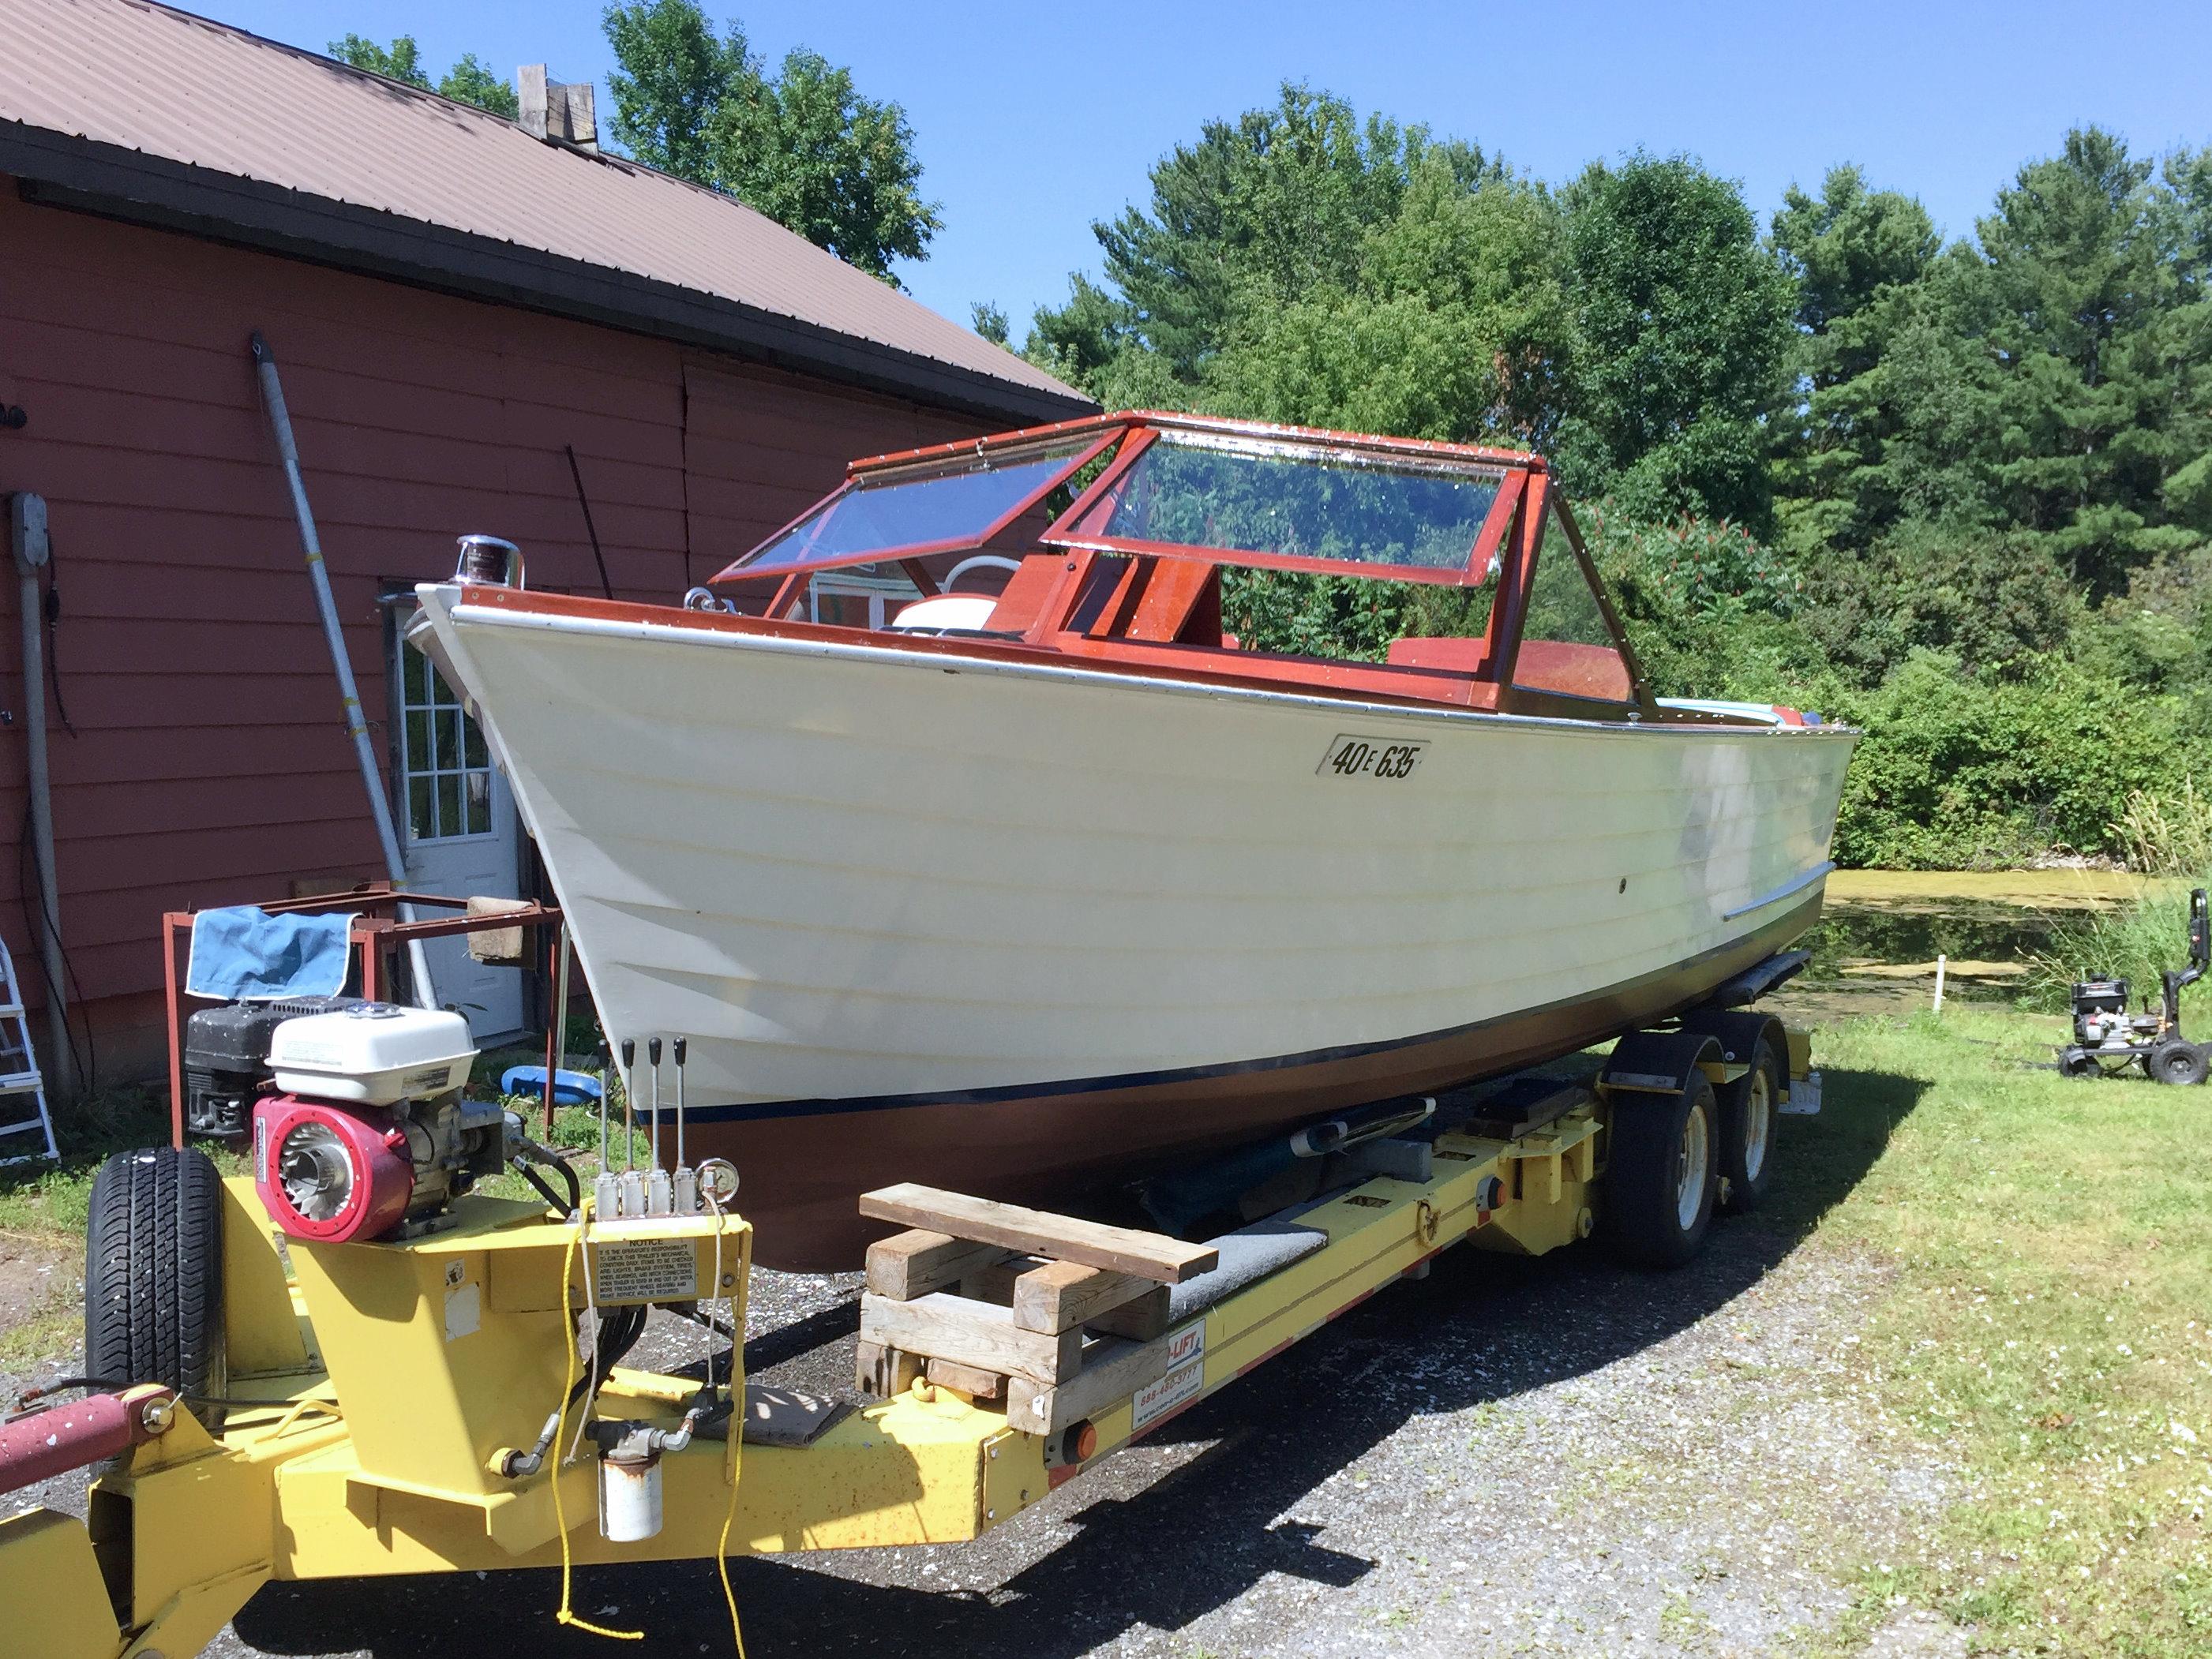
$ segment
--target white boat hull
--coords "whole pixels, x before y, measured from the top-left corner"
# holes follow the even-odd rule
[[[422,590],[439,653],[484,718],[551,878],[609,1036],[687,1036],[694,1141],[738,1152],[764,1261],[812,1264],[849,1256],[867,1235],[849,1200],[880,1175],[1018,1198],[1346,1105],[1522,1066],[1693,1001],[1815,918],[1850,736],[1816,728],[1602,724],[1418,708],[727,629],[680,612],[637,619],[459,602],[455,588]],[[1405,757],[1351,775],[1324,764],[1347,738]]]

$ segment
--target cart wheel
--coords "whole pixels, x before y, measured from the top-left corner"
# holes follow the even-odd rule
[[[2155,1045],[2145,1060],[2146,1069],[2153,1079],[2162,1084],[2187,1086],[2204,1084],[2212,1064],[2204,1048],[2180,1038],[2171,1038]]]
[[[1720,1174],[1728,1182],[1727,1212],[1747,1214],[1759,1207],[1771,1184],[1771,1152],[1778,1107],[1783,1087],[1783,1067],[1763,1037],[1753,1048],[1748,1071],[1719,1093]]]
[[[2096,1060],[2088,1054],[2077,1050],[2063,1051],[2057,1066],[2063,1075],[2071,1078],[2087,1077],[2097,1073],[2101,1068]]]
[[[161,1383],[188,1395],[220,1395],[225,1381],[222,1334],[220,1178],[211,1161],[198,1150],[162,1147],[115,1155],[98,1170],[90,1197],[87,1240],[86,1371],[94,1377],[118,1383]]]
[[[1607,1225],[1613,1247],[1625,1258],[1644,1265],[1671,1267],[1688,1261],[1700,1248],[1715,1208],[1720,1161],[1716,1156],[1719,1116],[1714,1089],[1701,1070],[1693,1070],[1684,1090],[1672,1096],[1620,1094],[1614,1097],[1607,1178]]]

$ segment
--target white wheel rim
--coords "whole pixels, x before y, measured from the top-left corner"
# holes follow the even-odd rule
[[[1745,1100],[1745,1139],[1743,1149],[1743,1169],[1747,1180],[1756,1181],[1762,1171],[1768,1148],[1772,1112],[1772,1097],[1770,1076],[1763,1067],[1751,1073]]]
[[[1710,1133],[1707,1108],[1702,1101],[1693,1104],[1686,1118],[1678,1156],[1678,1222],[1681,1231],[1687,1233],[1696,1224],[1703,1202],[1710,1171]]]

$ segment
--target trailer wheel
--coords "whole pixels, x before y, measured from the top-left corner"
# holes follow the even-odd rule
[[[2212,1065],[2204,1048],[2180,1038],[2170,1038],[2155,1045],[2145,1060],[2146,1069],[2153,1079],[2162,1084],[2183,1086],[2203,1085]]]
[[[1607,1225],[1614,1249],[1627,1260],[1653,1267],[1677,1267],[1689,1261],[1700,1248],[1712,1218],[1718,1182],[1719,1114],[1714,1089],[1702,1070],[1693,1069],[1683,1090],[1673,1095],[1616,1095],[1613,1111],[1607,1185]]]
[[[1720,1174],[1728,1182],[1727,1212],[1746,1214],[1758,1208],[1771,1184],[1771,1156],[1777,1111],[1783,1088],[1783,1069],[1770,1044],[1762,1036],[1753,1047],[1748,1070],[1720,1094]]]
[[[210,1159],[197,1150],[162,1147],[115,1155],[100,1169],[91,1190],[87,1240],[86,1368],[88,1376],[118,1384],[161,1383],[188,1395],[220,1395],[225,1380],[222,1332],[220,1178]]]

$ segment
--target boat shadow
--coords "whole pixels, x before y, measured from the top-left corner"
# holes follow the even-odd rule
[[[1376,1297],[984,1540],[945,1549],[899,1549],[731,1564],[750,1651],[764,1658],[863,1650],[883,1655],[958,1652],[966,1659],[1073,1659],[1141,1627],[1173,1632],[1240,1597],[1272,1574],[1340,1589],[1355,1585],[1376,1564],[1328,1545],[1326,1525],[1285,1518],[1291,1510],[1334,1508],[1341,1499],[1317,1492],[1418,1418],[1466,1410],[1597,1371],[1692,1326],[1760,1284],[1858,1184],[1926,1085],[1887,1073],[1829,1071],[1821,1117],[1783,1120],[1776,1188],[1759,1213],[1719,1224],[1696,1261],[1666,1274],[1624,1267],[1595,1248],[1528,1260],[1457,1249],[1437,1259],[1430,1275]],[[268,1586],[234,1621],[237,1636],[265,1653],[292,1656],[363,1652],[382,1659],[466,1650],[483,1659],[608,1653],[605,1642],[555,1625],[556,1577],[535,1571]],[[729,1652],[729,1623],[710,1563],[684,1562],[591,1570],[578,1577],[580,1614],[643,1629],[668,1651]],[[751,1361],[790,1358],[811,1340],[829,1364],[848,1362],[855,1313],[839,1306],[750,1344]]]

